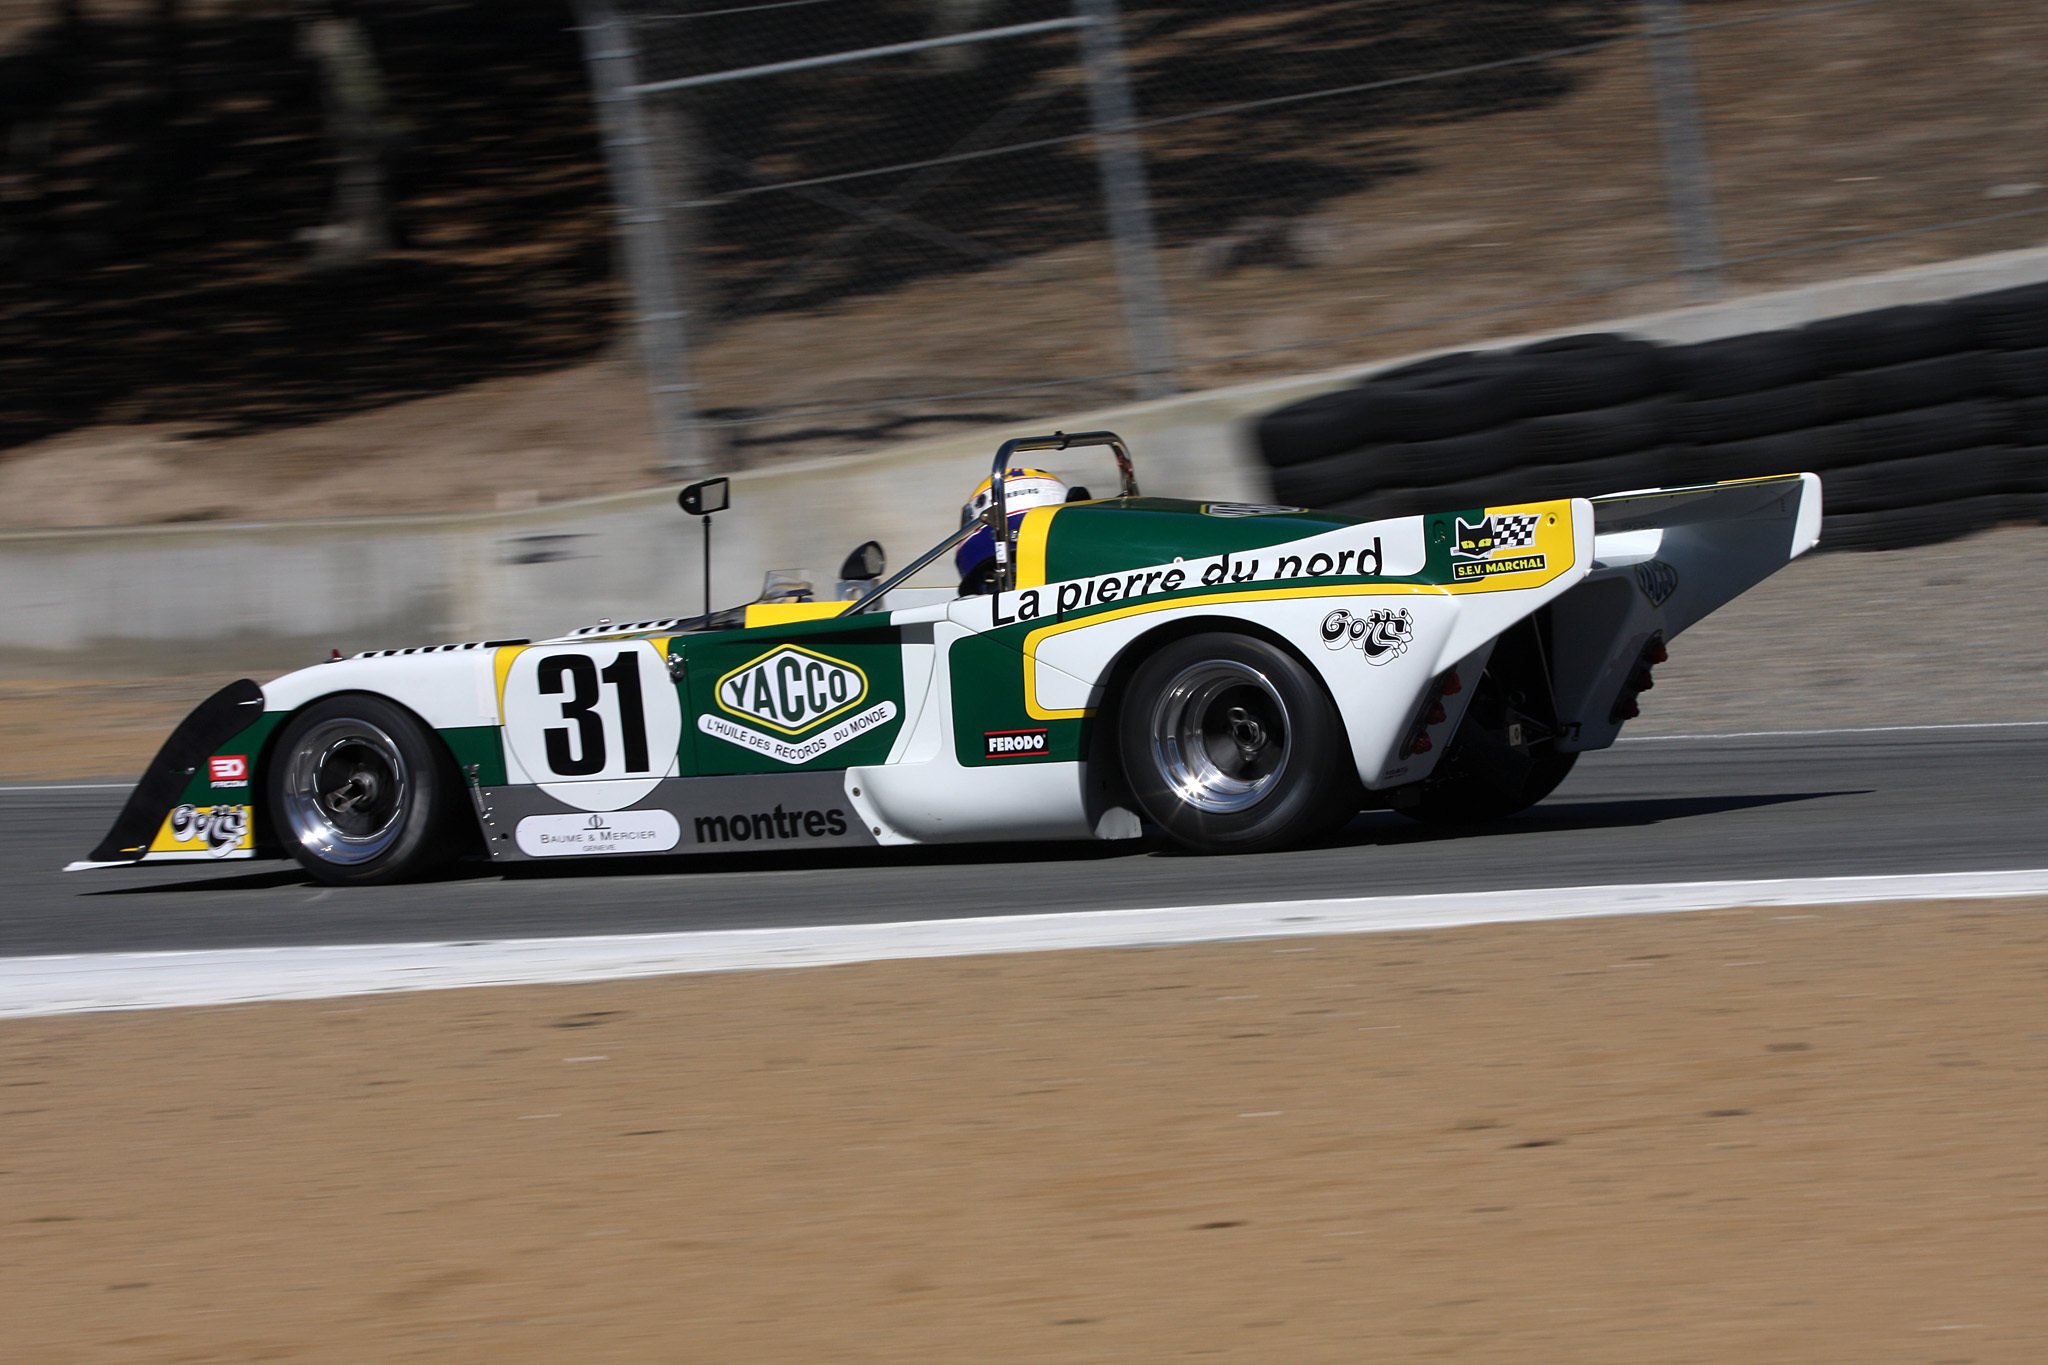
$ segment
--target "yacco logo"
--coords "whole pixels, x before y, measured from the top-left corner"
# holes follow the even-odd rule
[[[985,732],[985,756],[989,758],[1032,756],[1043,756],[1048,752],[1049,736],[1045,728]]]
[[[794,646],[782,646],[722,676],[715,686],[719,708],[789,735],[801,734],[858,705],[868,693],[868,681],[863,671],[850,664]]]
[[[215,787],[231,787],[246,786],[248,781],[248,761],[245,755],[211,757],[208,762],[211,785]]]

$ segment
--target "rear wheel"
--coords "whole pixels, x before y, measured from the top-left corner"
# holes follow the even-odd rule
[[[460,785],[451,757],[428,728],[408,711],[374,696],[347,694],[318,700],[297,714],[282,730],[269,767],[270,812],[278,838],[315,879],[338,885],[379,884],[422,877],[450,860],[457,850]]]
[[[1175,640],[1141,663],[1130,679],[1120,714],[1118,736],[1125,780],[1148,819],[1184,846],[1210,853],[1266,851],[1302,841],[1342,823],[1358,810],[1356,784],[1340,719],[1320,682],[1291,654],[1260,639],[1218,632]]]

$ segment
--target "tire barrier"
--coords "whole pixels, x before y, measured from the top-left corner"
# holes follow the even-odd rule
[[[1672,438],[1674,405],[1667,399],[1655,397],[1619,405],[1578,412],[1554,413],[1529,419],[1517,425],[1527,440],[1532,460],[1544,464],[1568,463],[1576,459],[1598,459],[1656,447]]]
[[[1990,390],[2002,396],[2017,398],[2048,395],[2048,347],[2028,350],[1989,354]]]
[[[1826,507],[1820,549],[1886,549],[1937,542],[2006,522],[2048,520],[2048,282],[1938,303],[1892,307],[1774,331],[1671,346],[1609,333],[1563,336],[1504,352],[1463,352],[1427,358],[1265,414],[1254,429],[1278,499],[1367,518],[1810,470],[1823,474]]]

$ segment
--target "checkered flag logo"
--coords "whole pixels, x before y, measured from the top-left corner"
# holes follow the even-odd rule
[[[1533,514],[1497,514],[1493,517],[1496,549],[1525,549],[1533,546],[1537,526],[1541,516]]]

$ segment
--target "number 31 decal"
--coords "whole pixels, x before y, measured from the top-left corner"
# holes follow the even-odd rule
[[[515,658],[505,680],[504,703],[506,740],[519,763],[535,781],[651,779],[674,773],[681,730],[680,705],[662,660],[649,641],[530,648]]]

